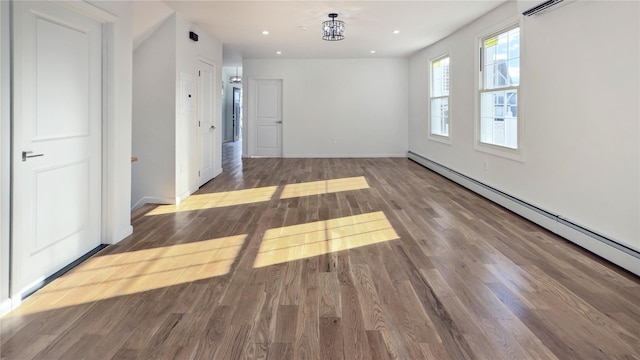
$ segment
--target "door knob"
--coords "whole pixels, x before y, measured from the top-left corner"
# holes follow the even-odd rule
[[[277,124],[282,124],[282,121],[276,121]]]
[[[38,154],[28,155],[33,153],[33,151],[22,151],[22,160],[23,162],[27,160],[28,158],[39,157],[44,156],[44,154]]]
[[[212,129],[216,129],[215,125],[211,125],[210,129],[211,128]]]

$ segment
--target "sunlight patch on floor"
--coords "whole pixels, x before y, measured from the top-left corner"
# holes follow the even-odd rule
[[[269,201],[270,201],[278,186],[270,186],[251,189],[192,195],[177,205],[165,205],[159,206],[146,214],[146,216],[155,215],[167,214],[179,212],[231,206]]]
[[[338,192],[365,189],[370,188],[366,180],[363,176],[359,177],[355,177],[329,180],[317,181],[286,185],[283,190],[281,197],[283,199],[305,196],[316,195]]]
[[[262,267],[311,257],[365,246],[393,240],[400,238],[397,234],[383,212],[375,212],[366,214],[345,217],[323,221],[284,227],[267,230],[264,236],[254,264],[254,268]]]
[[[161,205],[148,212],[145,216],[160,215],[180,212],[240,205],[254,203],[270,201],[277,190],[279,186],[270,186],[251,189],[238,190],[222,192],[192,195],[177,205]],[[280,198],[285,199],[297,197],[316,195],[364,189],[370,188],[364,176],[338,179],[317,181],[285,185]]]
[[[93,257],[26,299],[20,307],[8,316],[19,316],[97,301],[191,282],[223,275],[229,272],[244,243],[247,234],[175,245]]]

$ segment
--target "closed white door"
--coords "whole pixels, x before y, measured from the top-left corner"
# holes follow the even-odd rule
[[[198,95],[197,99],[198,105],[198,138],[200,158],[199,175],[199,187],[212,179],[216,174],[215,156],[217,128],[215,124],[215,104],[214,100],[215,88],[215,66],[199,59],[198,78]]]
[[[252,156],[273,157],[282,157],[282,79],[250,79],[251,88],[249,94],[249,100],[250,118],[252,134],[249,134]]]
[[[102,101],[101,84],[102,32],[100,23],[48,2],[14,1],[14,89],[13,180],[12,293],[18,296],[101,244],[101,105]]]

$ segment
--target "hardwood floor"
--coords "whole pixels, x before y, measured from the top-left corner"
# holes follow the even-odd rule
[[[133,213],[134,234],[119,244],[107,248],[26,300],[20,308],[1,319],[1,359],[499,359],[640,359],[640,279],[406,159],[237,159],[238,143],[225,144],[224,172],[179,206],[146,206]]]

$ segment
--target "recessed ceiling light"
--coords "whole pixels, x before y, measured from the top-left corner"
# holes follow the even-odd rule
[[[394,34],[398,34],[401,32],[398,30],[393,30],[392,34],[393,33]]]
[[[268,35],[269,33],[269,31],[265,30],[263,31],[262,32],[263,35]]]
[[[281,55],[282,53],[282,51],[277,51],[276,53],[277,55]]]
[[[377,52],[375,50],[371,50],[370,52],[371,54],[375,54]]]

